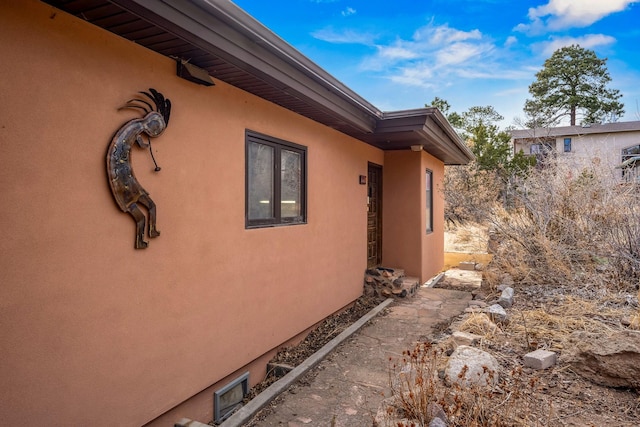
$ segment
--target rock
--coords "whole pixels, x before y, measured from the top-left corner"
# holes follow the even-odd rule
[[[485,265],[482,263],[477,263],[475,266],[475,270],[478,271],[483,271],[485,269]]]
[[[497,286],[497,291],[501,292],[505,290],[505,289],[509,287],[509,285],[505,284],[501,284]]]
[[[498,304],[504,308],[508,308],[512,306],[513,304],[514,293],[514,289],[510,287],[506,287],[502,292],[501,295],[498,300],[497,303]]]
[[[473,300],[485,300],[487,295],[480,291],[472,291]]]
[[[482,308],[487,307],[487,303],[485,301],[479,300],[471,300],[468,304],[469,307],[478,307]]]
[[[482,336],[468,333],[460,331],[457,331],[452,334],[452,339],[456,346],[464,345],[468,346],[472,346],[478,343],[482,338]]]
[[[494,304],[484,310],[485,313],[487,313],[491,320],[496,323],[506,323],[508,319],[507,313],[501,305],[497,304]]]
[[[439,420],[445,424],[441,424],[447,427],[447,417],[442,406],[437,403],[429,403],[427,409],[427,413],[430,418],[432,418],[432,422]]]
[[[449,359],[445,371],[445,379],[451,384],[457,383],[461,385],[466,386],[473,384],[485,385],[489,384],[493,385],[497,384],[499,377],[499,365],[496,359],[490,354],[482,350],[473,347],[461,345],[457,347]],[[461,375],[466,365],[466,370],[465,375]]]
[[[563,353],[560,359],[563,363],[570,364],[577,373],[595,383],[606,386],[640,389],[640,332],[627,330],[610,333],[598,333],[579,331],[573,332],[563,344]]]
[[[459,268],[462,270],[474,271],[475,269],[475,262],[462,261],[460,262],[459,263]]]
[[[447,427],[447,423],[439,418],[433,418],[431,422],[429,423],[428,427]]]
[[[557,354],[554,352],[541,349],[537,350],[529,353],[524,356],[524,365],[533,369],[542,370],[555,365],[557,358]]]

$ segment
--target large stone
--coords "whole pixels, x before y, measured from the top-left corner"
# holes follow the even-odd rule
[[[563,363],[571,364],[573,370],[593,382],[604,386],[640,389],[640,332],[625,330],[623,331],[596,333],[580,331],[572,333],[565,342],[563,346],[564,351],[560,359]]]
[[[502,306],[498,304],[494,304],[484,310],[485,312],[494,323],[506,323],[508,320],[508,314]]]
[[[523,357],[524,365],[533,369],[542,370],[555,365],[557,358],[557,354],[551,351],[540,349],[536,350],[527,354]]]
[[[508,308],[512,306],[513,305],[514,293],[514,289],[510,287],[506,287],[502,292],[501,295],[498,300],[497,303],[498,304],[504,308]]]
[[[488,384],[495,385],[499,379],[499,365],[496,359],[490,354],[482,350],[473,347],[461,345],[457,347],[448,360],[445,370],[445,379],[451,384],[457,383],[464,386],[475,384],[484,386]],[[466,371],[464,375],[461,373],[466,366]]]
[[[460,261],[462,262],[459,262],[459,268],[463,270],[474,271],[475,269],[475,262],[464,261]]]

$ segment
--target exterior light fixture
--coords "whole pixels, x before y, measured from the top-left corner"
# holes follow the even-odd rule
[[[423,150],[423,145],[412,145],[411,148],[411,150],[415,152],[419,152]]]
[[[189,63],[188,61],[177,58],[179,59],[176,59],[177,63],[177,75],[182,78],[195,83],[207,86],[213,86],[214,82],[206,70]]]

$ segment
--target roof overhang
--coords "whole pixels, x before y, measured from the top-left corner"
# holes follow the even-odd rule
[[[447,164],[466,164],[475,157],[438,110],[433,108],[392,112],[382,112],[343,84],[230,1],[226,0],[41,0],[47,3],[161,54],[179,60],[187,60],[192,64],[205,70],[213,77],[384,150],[406,149],[415,145],[422,145],[425,150]]]
[[[510,130],[512,139],[549,139],[565,137],[579,137],[589,135],[607,134],[611,133],[630,132],[640,132],[640,121],[629,121],[627,122],[621,122],[597,124],[593,124],[581,126],[566,126],[542,128],[524,129]]]

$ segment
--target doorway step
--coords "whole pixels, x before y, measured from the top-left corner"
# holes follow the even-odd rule
[[[398,268],[379,267],[366,270],[364,282],[364,295],[371,296],[395,297],[402,298],[414,296],[419,286],[420,282],[419,278],[406,276],[404,269]]]

